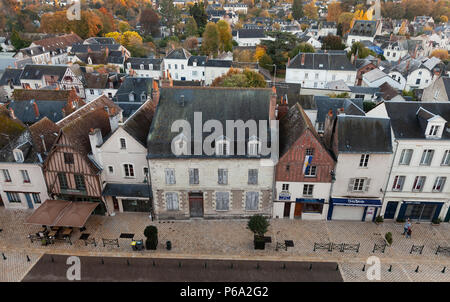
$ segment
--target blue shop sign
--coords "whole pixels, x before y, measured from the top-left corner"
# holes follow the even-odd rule
[[[369,199],[343,198],[332,198],[331,201],[333,204],[338,205],[358,206],[377,206],[381,207],[381,200],[375,199]]]
[[[296,198],[296,202],[299,203],[321,203],[323,204],[325,200],[323,199],[314,199],[300,198]]]
[[[280,202],[282,200],[289,200],[287,201],[291,200],[291,195],[290,193],[286,191],[282,191],[281,193],[280,191],[279,198]]]

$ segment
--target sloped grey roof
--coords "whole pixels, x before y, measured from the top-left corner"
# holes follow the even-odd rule
[[[153,70],[160,70],[161,68],[162,59],[150,58],[144,58],[130,57],[125,61],[125,65],[126,64],[130,63],[132,68],[137,70],[140,69],[140,65],[143,64],[144,66],[144,70],[149,70],[149,65],[153,63]]]
[[[241,29],[237,31],[239,36],[239,38],[263,38],[265,37],[264,30],[260,29]]]
[[[50,75],[57,76],[60,81],[69,67],[68,66],[56,65],[26,65],[21,75],[21,79],[37,80],[41,79],[44,75]]]
[[[125,184],[107,183],[102,193],[103,196],[108,196],[131,197],[140,197],[145,198],[152,197],[151,185],[149,190],[149,184]]]
[[[207,60],[205,66],[210,67],[219,67],[228,68],[232,66],[233,61],[229,60],[223,60],[209,59],[211,60]]]
[[[155,102],[151,100],[146,101],[134,114],[127,119],[122,128],[127,132],[139,142],[146,147],[147,138],[156,108]]]
[[[12,80],[13,85],[18,86],[20,86],[21,85],[20,80],[20,76],[22,72],[22,69],[6,68],[1,78],[0,79],[0,86],[7,85],[8,85],[10,80]]]
[[[173,50],[164,58],[169,59],[187,59],[192,56],[191,55],[186,49],[182,48],[178,48]]]
[[[352,28],[349,33],[349,35],[372,37],[375,36],[376,30],[377,21],[357,20],[356,20]]]
[[[67,101],[65,100],[60,101],[56,100],[44,101],[46,100],[40,100],[36,101],[32,100],[30,101],[14,101],[9,103],[8,107],[13,109],[16,116],[19,119],[24,123],[31,124],[36,122],[45,117],[49,119],[54,122],[61,120],[64,116],[62,109],[67,105]],[[37,103],[38,111],[38,116],[36,114],[33,102]]]
[[[261,121],[269,121],[269,109],[271,89],[227,88],[198,88],[190,87],[182,88],[174,87],[172,88],[161,88],[159,103],[152,123],[147,141],[148,153],[148,158],[171,158],[176,157],[171,151],[171,142],[179,133],[172,132],[171,127],[174,121],[179,120],[186,120],[190,125],[194,125],[194,112],[201,112],[203,122],[210,120],[218,120],[223,126],[225,136],[226,123],[227,119],[233,121],[242,120],[246,122],[253,119],[257,124]],[[247,158],[247,155],[240,155],[220,156],[203,154],[200,157],[210,157],[214,158],[221,157],[243,157]],[[238,138],[235,132],[231,148],[237,149],[234,146]],[[191,126],[191,136],[194,140],[193,126]],[[203,139],[211,134],[209,133],[203,133]],[[191,154],[194,154],[194,143],[191,144],[192,150]],[[194,155],[179,156],[182,157],[198,157]],[[249,140],[248,133],[246,133],[245,141]],[[270,128],[266,136],[270,137]],[[245,150],[248,146],[245,142]]]
[[[342,53],[303,53],[299,52],[290,62],[288,68],[303,69],[333,70],[356,70],[355,66],[351,64],[347,57],[347,55]],[[304,65],[301,64],[302,57],[304,54]]]
[[[421,112],[423,119],[430,115],[423,115],[424,111],[418,111],[421,107],[432,114],[440,116],[447,121],[446,126],[441,139],[450,140],[450,132],[447,130],[450,125],[450,103],[448,102],[441,103],[415,102],[410,102],[407,101],[403,102],[384,102],[386,110],[391,120],[393,131],[396,139],[425,139],[425,130],[426,125],[423,124],[417,114]]]
[[[193,63],[196,62],[197,62],[197,66],[205,66],[205,64],[207,60],[207,56],[190,56],[188,60],[188,66],[193,66]]]
[[[337,115],[337,127],[338,149],[340,153],[392,153],[392,144],[390,122],[389,118],[378,118],[361,116],[341,115]]]
[[[336,116],[339,109],[344,108],[344,113],[349,114],[349,109],[354,114],[358,113],[358,115],[364,115],[363,106],[363,100],[358,98],[359,99],[335,98],[331,98],[327,96],[315,96],[314,98],[317,109],[317,119],[316,121],[320,123],[324,123],[326,116],[331,109],[334,117]],[[359,113],[358,111],[352,106],[356,106],[359,110]]]

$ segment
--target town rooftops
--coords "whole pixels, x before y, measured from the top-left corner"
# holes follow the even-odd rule
[[[4,72],[0,79],[0,86],[7,85],[11,84],[10,83],[10,82],[15,86],[19,86],[21,85],[20,80],[20,76],[22,72],[22,69],[8,68],[4,70]]]
[[[264,30],[262,29],[239,29],[241,30],[237,30],[237,35],[240,39],[245,38],[249,39],[250,38],[265,38]]]
[[[343,113],[363,116],[365,114],[363,110],[363,99],[357,98],[358,99],[336,98],[331,98],[327,96],[314,96],[314,100],[316,105],[317,110],[317,114],[316,121],[319,123],[324,123],[327,115],[330,110],[332,110],[333,116],[337,116],[338,111],[343,109]]]
[[[53,37],[42,39],[41,40],[33,41],[33,44],[38,45],[45,47],[46,50],[55,51],[61,49],[66,49],[76,43],[81,43],[82,39],[77,35],[72,33],[73,34],[67,34],[60,36]]]
[[[122,128],[127,132],[145,147],[147,146],[147,139],[150,128],[156,108],[156,104],[153,100],[148,100],[131,116],[127,119]]]
[[[74,44],[72,47],[70,52],[76,54],[80,53],[97,52],[102,52],[106,50],[107,49],[110,51],[116,51],[121,49],[121,45],[119,44]]]
[[[182,60],[188,59],[192,56],[186,49],[182,48],[176,48],[168,53],[168,55],[164,58],[167,59],[184,59]]]
[[[374,37],[377,29],[377,21],[360,20],[356,20],[353,25],[349,33],[349,35],[362,36],[370,37]]]
[[[363,79],[371,83],[378,80],[388,76],[388,75],[379,69],[377,68],[363,74]]]
[[[425,125],[420,121],[429,117],[439,116],[447,121],[441,139],[450,140],[450,133],[449,129],[450,125],[450,102],[435,103],[411,102],[394,102],[384,102],[388,116],[391,120],[392,128],[396,139],[426,139],[425,134]]]
[[[245,122],[253,120],[259,125],[259,121],[267,121],[267,137],[270,137],[270,129],[268,125],[271,90],[259,88],[204,88],[184,87],[182,88],[174,87],[172,88],[161,88],[159,103],[152,123],[147,141],[148,153],[148,158],[174,158],[177,156],[171,152],[171,144],[172,140],[181,134],[171,131],[172,124],[177,120],[186,120],[191,126],[191,136],[195,141],[194,134],[194,112],[202,113],[202,121],[196,120],[195,123],[201,123],[210,120],[217,120],[222,124],[224,133],[220,133],[212,139],[217,139],[222,135],[226,136],[226,120],[234,121],[241,120]],[[179,157],[206,157],[210,158],[225,157],[229,157],[234,158],[239,157],[248,158],[248,155],[210,156],[203,153],[200,155],[184,155]],[[229,138],[231,142],[230,149],[236,150],[235,145],[237,138],[236,132],[234,135],[234,141]],[[211,133],[202,132],[202,139],[210,135]],[[195,154],[193,153],[195,142],[191,144],[191,154]],[[247,142],[249,138],[247,132],[245,135],[245,142]],[[247,150],[247,144],[245,143],[245,149]],[[258,137],[262,134],[258,132]]]
[[[21,75],[21,79],[34,80],[40,80],[45,75],[55,76],[57,78],[54,80],[61,80],[69,67],[68,66],[58,65],[37,65],[35,64],[31,65],[27,64],[23,70],[22,74]]]
[[[49,119],[54,122],[61,120],[64,116],[63,110],[67,104],[67,100],[36,100],[31,100],[29,101],[11,101],[8,106],[9,108],[13,109],[16,116],[18,118],[23,122],[27,124],[32,124],[46,116]]]
[[[387,118],[378,118],[362,116],[342,115],[337,115],[337,146],[339,153],[392,153],[392,144],[390,124],[390,120]]]
[[[346,54],[333,52],[329,53],[303,53],[299,52],[290,62],[287,68],[302,69],[306,69],[329,70],[342,70],[355,71],[356,69],[354,65],[352,65],[348,59]]]
[[[125,62],[126,65],[131,64],[131,68],[137,70],[141,69],[141,65],[143,65],[143,69],[145,70],[149,70],[150,68],[150,64],[154,65],[152,70],[159,70],[161,69],[162,59],[152,58],[145,58],[129,57]]]

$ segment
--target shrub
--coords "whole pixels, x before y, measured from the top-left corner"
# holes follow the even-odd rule
[[[375,220],[376,223],[380,223],[384,222],[384,218],[380,215],[378,215]]]
[[[156,227],[154,226],[147,226],[144,231],[144,234],[147,238],[145,243],[146,245],[146,249],[152,250],[156,250],[158,243],[158,232]]]
[[[393,240],[392,235],[392,233],[391,232],[387,232],[385,235],[385,238],[388,244],[391,245],[392,245]]]
[[[266,233],[270,224],[269,223],[267,218],[261,215],[253,215],[248,222],[248,227],[255,235],[262,236]]]
[[[435,219],[433,219],[432,222],[434,224],[439,224],[443,221],[439,218]]]

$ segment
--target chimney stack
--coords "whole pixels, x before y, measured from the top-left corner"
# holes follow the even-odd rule
[[[270,100],[269,115],[269,119],[271,120],[275,120],[276,118],[275,112],[276,108],[276,98],[277,96],[276,91],[276,87],[274,86],[272,86],[272,92],[270,96]]]
[[[38,119],[40,115],[39,113],[39,109],[37,104],[35,100],[33,100],[31,101],[34,109],[35,117],[37,119]]]
[[[305,56],[304,52],[301,56],[301,65],[303,66],[305,63]]]
[[[14,113],[14,110],[11,108],[9,108],[10,116],[12,119],[16,119],[16,117]]]
[[[279,120],[285,116],[288,111],[288,105],[286,101],[286,100],[283,99],[283,96],[281,96],[280,100],[280,104],[278,106],[277,115],[277,119]]]
[[[96,162],[100,164],[101,162],[100,158],[99,157],[99,153],[97,147],[101,145],[103,142],[101,130],[99,128],[93,129],[91,128],[90,130],[89,137],[91,149],[93,155]]]
[[[152,95],[152,101],[157,105],[159,103],[160,93],[157,81],[155,80],[153,80]]]
[[[47,153],[47,150],[44,138],[44,135],[41,134],[40,136],[44,152],[45,153]]]

